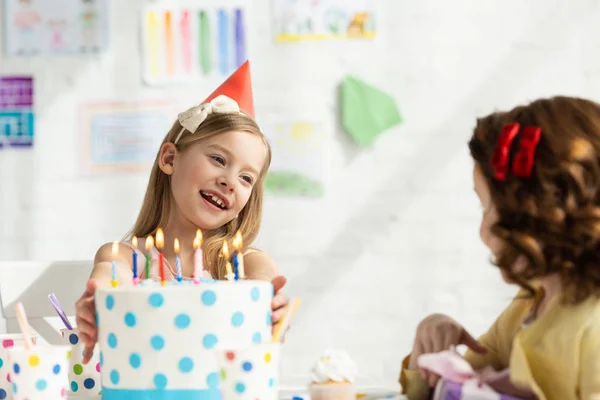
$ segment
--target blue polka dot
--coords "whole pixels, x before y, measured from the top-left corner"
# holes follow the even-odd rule
[[[95,383],[94,379],[90,378],[88,378],[84,380],[84,387],[87,389],[93,389],[95,385]]]
[[[125,315],[124,319],[125,323],[128,327],[133,327],[136,325],[137,321],[137,319],[134,313],[130,312],[129,312]]]
[[[120,380],[120,376],[118,371],[114,370],[113,369],[110,373],[110,380],[112,383],[112,384],[116,385],[118,384]]]
[[[106,298],[106,307],[108,310],[112,310],[114,306],[115,301],[113,296],[112,295],[108,295]]]
[[[179,368],[181,372],[185,373],[189,373],[193,369],[194,365],[193,361],[191,358],[187,357],[183,357],[179,362]]]
[[[251,290],[251,299],[254,301],[258,301],[260,296],[260,293],[258,288],[257,287],[253,287]]]
[[[100,366],[102,367],[104,363],[103,362],[103,354],[104,353],[100,352],[99,357]]]
[[[117,344],[117,340],[116,336],[112,333],[111,332],[108,336],[107,341],[110,348],[116,348]]]
[[[214,389],[218,388],[219,384],[219,377],[217,373],[213,372],[208,375],[206,381],[209,388]]]
[[[212,290],[206,290],[202,295],[202,300],[203,304],[207,306],[211,306],[215,304],[216,300],[216,293]]]
[[[0,400],[3,400],[7,398],[7,393],[4,389],[0,389]]]
[[[13,370],[15,374],[19,374],[20,370],[20,367],[16,362],[13,367]]]
[[[186,314],[180,314],[175,317],[175,326],[180,329],[184,329],[188,327],[190,323],[190,317]]]
[[[18,392],[16,383],[13,382],[12,385],[13,390],[13,394],[17,394],[17,392]]]
[[[252,363],[247,361],[242,364],[242,369],[247,372],[251,371],[252,369]]]
[[[270,378],[269,381],[269,387],[273,387],[275,382],[274,378]]]
[[[203,344],[205,348],[210,349],[212,348],[216,345],[218,341],[217,337],[213,334],[206,334],[203,339]]]
[[[74,333],[73,333],[69,335],[69,341],[72,345],[76,345],[79,341],[79,340],[78,336]]]
[[[155,387],[158,389],[162,389],[166,388],[167,384],[168,383],[167,378],[164,374],[159,373],[155,375],[153,380],[154,382]]]
[[[53,372],[56,376],[57,375],[60,373],[61,368],[59,364],[55,364],[53,368]]]
[[[245,392],[246,388],[244,384],[240,382],[238,382],[235,386],[235,391],[240,394]]]
[[[0,357],[0,368],[2,368],[4,364],[3,358],[2,360]]]
[[[71,391],[73,392],[77,392],[79,388],[77,382],[73,381],[71,383]]]
[[[164,301],[164,297],[159,293],[154,293],[149,296],[149,303],[152,307],[157,308],[161,307],[163,305]]]
[[[232,317],[231,321],[233,326],[235,327],[239,327],[243,324],[244,320],[244,315],[240,312],[235,312]]]
[[[261,344],[262,342],[262,336],[260,332],[256,332],[253,334],[252,341],[255,344]]]
[[[47,384],[46,380],[42,379],[40,379],[36,381],[36,388],[37,390],[42,391],[46,389],[47,388]]]
[[[132,353],[129,358],[129,364],[135,369],[139,368],[141,364],[141,358],[139,354],[137,353]]]
[[[268,311],[266,317],[267,326],[271,326],[272,324],[272,315],[271,311]]]
[[[165,342],[162,336],[158,335],[154,335],[156,336],[151,337],[150,344],[151,342],[151,347],[155,350],[160,350],[164,348]]]

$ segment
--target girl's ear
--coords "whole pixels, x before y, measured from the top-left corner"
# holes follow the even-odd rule
[[[176,147],[173,143],[169,142],[162,145],[160,150],[158,160],[159,168],[167,175],[172,175],[174,171],[174,160],[177,153]]]

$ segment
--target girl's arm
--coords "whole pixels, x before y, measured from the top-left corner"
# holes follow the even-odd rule
[[[131,262],[132,258],[132,250],[125,246],[119,244],[119,250],[115,257],[112,253],[112,243],[105,243],[97,252],[94,261],[94,267],[91,274],[90,279],[96,282],[98,286],[103,286],[110,285],[112,278],[112,265],[113,259],[116,263],[117,268],[117,279],[120,284],[132,284],[133,275]]]
[[[271,282],[278,274],[278,270],[275,261],[266,253],[262,251],[252,251],[244,256],[244,265],[246,277],[248,279],[263,280]]]

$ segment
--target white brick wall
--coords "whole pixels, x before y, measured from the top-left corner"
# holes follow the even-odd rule
[[[274,46],[269,36],[269,0],[253,0],[249,9],[249,42],[259,119],[300,109],[321,115],[329,126],[332,139],[328,193],[323,200],[267,198],[260,244],[277,258],[282,272],[290,279],[288,291],[305,299],[288,339],[284,368],[288,379],[305,372],[321,350],[330,345],[347,349],[359,363],[362,372],[384,383],[394,384],[402,355],[409,351],[414,329],[420,318],[434,311],[451,313],[475,333],[481,333],[514,292],[503,285],[478,237],[479,209],[471,184],[471,163],[466,146],[476,116],[541,96],[565,93],[595,98],[600,88],[600,58],[596,55],[600,38],[594,25],[600,16],[598,1],[543,0],[417,1],[380,0],[380,34],[374,42],[322,43]],[[165,90],[144,87],[139,80],[138,11],[144,0],[111,1],[112,28],[110,53],[102,56],[50,57],[27,60],[0,58],[0,74],[33,73],[36,78],[37,133],[34,151],[0,151],[0,259],[90,259],[99,244],[122,236],[135,218],[147,181],[147,174],[91,178],[78,175],[77,104],[89,100],[178,98],[184,108],[200,99],[220,82],[211,80],[195,87],[176,87]],[[398,100],[405,123],[381,137],[372,149],[359,150],[336,128],[335,88],[345,73],[352,73],[388,89]]]

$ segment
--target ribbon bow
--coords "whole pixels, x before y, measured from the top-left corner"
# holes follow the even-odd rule
[[[530,176],[533,168],[535,151],[541,137],[541,128],[536,126],[526,126],[521,133],[520,148],[513,161],[512,169],[513,173],[516,177],[526,178]],[[509,168],[509,157],[511,144],[519,132],[520,128],[520,123],[511,123],[505,125],[498,139],[498,142],[492,158],[491,164],[494,169],[494,178],[501,181],[505,181]]]
[[[238,103],[234,100],[224,95],[219,95],[209,102],[193,107],[182,113],[178,114],[178,120],[181,124],[182,128],[174,142],[176,145],[185,130],[194,133],[209,114],[216,113],[223,114],[236,113],[240,113],[240,109]]]
[[[521,136],[520,149],[513,162],[513,174],[518,177],[529,177],[531,174],[534,162],[535,151],[541,137],[541,127],[529,126],[524,128]]]
[[[493,390],[490,386],[479,382],[477,375],[469,363],[454,350],[448,350],[440,352],[420,355],[417,362],[420,368],[428,370],[438,375],[444,380],[457,383],[462,385],[461,394],[462,399],[470,398],[484,400],[501,400],[501,395]],[[443,381],[436,387],[436,394],[443,385]]]

